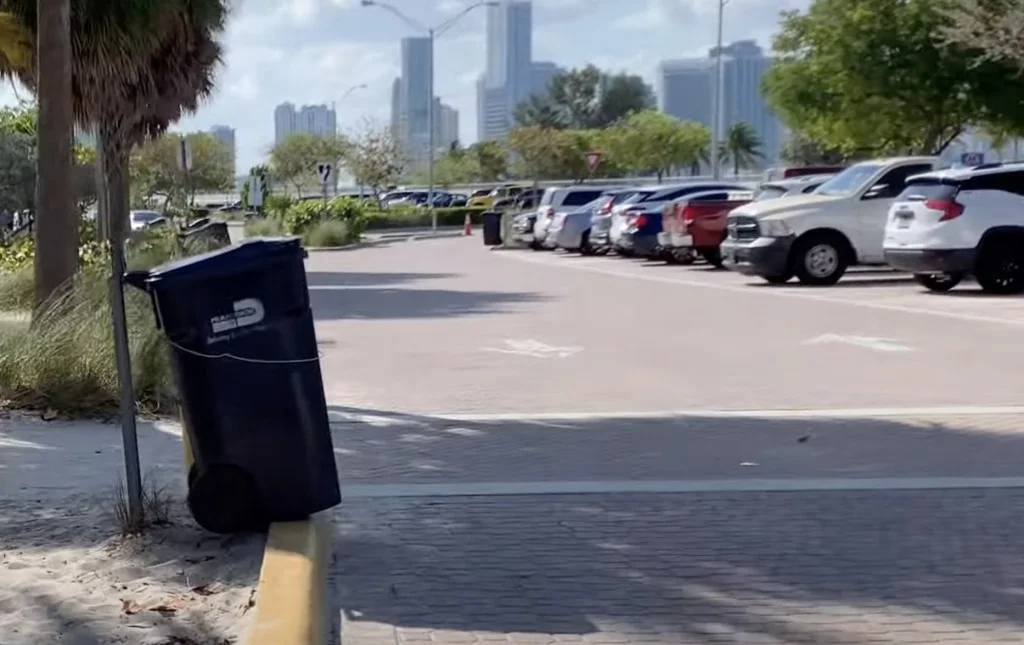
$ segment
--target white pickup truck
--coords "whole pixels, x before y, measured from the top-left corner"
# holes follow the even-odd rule
[[[884,265],[883,244],[889,207],[902,191],[909,177],[937,169],[942,165],[937,157],[901,157],[866,161],[851,166],[822,185],[814,193],[746,204],[732,211],[727,218],[727,236],[720,248],[725,266],[740,273],[759,276],[771,283],[785,283],[795,275],[805,285],[835,285],[850,265]]]

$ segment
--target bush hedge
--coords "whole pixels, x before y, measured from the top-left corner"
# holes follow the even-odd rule
[[[420,208],[392,208],[388,209],[371,211],[366,213],[366,230],[430,227],[432,223],[432,215],[429,210]],[[450,227],[463,225],[468,213],[474,225],[480,225],[481,215],[489,209],[484,208],[466,207],[433,209],[437,216],[438,226]]]

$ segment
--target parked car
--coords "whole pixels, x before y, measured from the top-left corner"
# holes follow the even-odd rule
[[[564,218],[556,242],[557,247],[573,252],[579,252],[590,255],[601,251],[591,243],[591,232],[595,218],[608,219],[601,213],[609,213],[614,204],[636,193],[637,189],[633,188],[609,189],[604,190],[601,196],[577,210],[567,213]],[[606,252],[608,247],[603,247]]]
[[[475,207],[491,208],[496,201],[508,198],[514,198],[526,188],[523,186],[512,184],[508,184],[501,187],[495,188],[491,190],[482,196],[474,196],[468,201],[468,206]]]
[[[716,268],[722,266],[720,246],[726,235],[726,217],[733,209],[751,202],[754,196],[752,191],[708,191],[689,195],[664,205],[663,232],[658,235],[659,244],[667,261],[674,263],[688,263],[697,255]]]
[[[973,275],[984,291],[999,294],[1024,293],[1024,163],[993,163],[971,168],[961,168],[929,173],[912,177],[889,211],[884,242],[884,260],[895,268],[912,272],[918,282],[930,290],[944,292],[953,288],[969,275]]]
[[[140,230],[148,227],[165,217],[160,213],[155,211],[145,210],[132,210],[130,213],[130,226],[132,231]]]
[[[571,187],[557,188],[548,188],[541,199],[534,226],[531,246],[534,250],[555,248],[555,238],[548,238],[548,229],[559,216],[557,227],[561,227],[561,216],[596,199],[604,192],[605,188],[581,185]]]
[[[603,254],[609,252],[613,247],[611,236],[611,229],[615,215],[632,204],[656,192],[658,188],[633,188],[625,189],[592,215],[590,233],[588,242],[591,252]]]
[[[820,186],[814,193],[747,204],[729,213],[727,225],[728,236],[721,246],[725,266],[744,274],[759,276],[772,283],[785,283],[795,275],[802,283],[812,285],[830,285],[836,283],[852,264],[884,265],[883,242],[889,208],[905,188],[909,177],[938,169],[940,162],[936,157],[900,157],[867,161],[853,165]]]
[[[697,182],[664,187],[627,204],[621,210],[613,209],[612,222],[609,234],[612,247],[619,255],[629,256],[654,257],[660,255],[660,248],[658,242],[658,234],[662,232],[662,210],[666,204],[688,195],[711,190],[748,190],[742,184],[717,182]]]
[[[779,180],[791,179],[799,177],[824,174],[836,174],[845,170],[847,166],[843,165],[819,165],[815,166],[806,166],[774,168],[767,169],[764,173],[763,178],[763,182],[771,182]]]
[[[518,195],[514,199],[513,207],[520,210],[536,209],[546,189],[542,188],[529,188],[524,190]]]
[[[835,175],[833,174],[816,175],[800,176],[792,179],[773,181],[762,183],[755,194],[754,201],[764,201],[789,196],[812,193],[826,181]]]
[[[468,196],[458,193],[454,193],[450,195],[451,198],[448,204],[449,208],[466,207],[468,200]]]

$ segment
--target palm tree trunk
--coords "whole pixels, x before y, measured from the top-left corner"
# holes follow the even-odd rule
[[[34,276],[36,304],[40,305],[74,276],[78,266],[79,218],[72,189],[73,169],[72,147],[74,122],[72,88],[70,20],[70,0],[49,0],[37,3],[38,36],[37,40],[38,82],[37,172]]]
[[[110,127],[100,126],[98,137],[98,164],[100,185],[97,190],[104,196],[103,204],[106,208],[100,211],[101,232],[104,239],[110,240],[112,244],[122,244],[129,230],[130,200],[128,178],[128,157],[119,139]]]

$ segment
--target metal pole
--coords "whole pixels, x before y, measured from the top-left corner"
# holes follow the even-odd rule
[[[129,513],[133,526],[141,526],[143,518],[142,489],[135,411],[135,402],[125,308],[123,277],[125,270],[123,242],[114,241],[112,245],[112,272],[110,288],[117,373],[120,386],[120,407],[122,431],[122,438],[125,460]]]
[[[723,69],[722,60],[724,7],[727,0],[719,0],[717,32],[716,65],[715,79],[712,102],[712,126],[711,161],[713,178],[719,180],[721,175],[719,148],[722,136],[721,129],[721,119],[723,96]]]
[[[434,156],[435,152],[434,103],[434,50],[435,32],[432,28],[428,30],[429,36],[429,59],[428,82],[429,93],[428,112],[428,127],[429,131],[428,140],[428,207],[431,213],[431,224],[432,232],[437,233],[437,215],[434,206]]]

